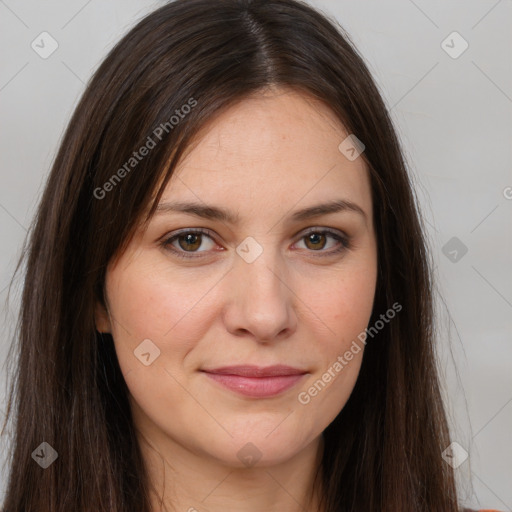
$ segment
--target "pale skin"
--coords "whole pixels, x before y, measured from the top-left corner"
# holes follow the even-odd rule
[[[297,397],[313,385],[368,325],[373,306],[377,274],[377,252],[368,169],[362,157],[349,161],[337,148],[348,134],[330,109],[306,95],[286,89],[277,89],[256,95],[229,108],[207,125],[177,168],[159,203],[188,201],[225,209],[240,218],[236,224],[165,210],[155,214],[145,230],[141,228],[120,257],[109,265],[105,282],[107,310],[97,305],[96,324],[98,331],[112,333],[119,363],[130,392],[129,397],[143,455],[148,465],[153,492],[153,510],[269,512],[317,511],[320,488],[313,489],[313,477],[323,450],[322,433],[346,404],[355,384],[364,353],[363,349],[305,406]],[[283,364],[308,370],[295,387],[270,398],[245,397],[211,380],[200,369],[240,364],[268,365]],[[356,204],[365,214],[348,209],[296,221],[291,219],[294,211],[339,199]],[[147,338],[160,350],[160,355],[146,367],[133,353]],[[250,236],[264,251],[249,264],[235,249]],[[260,459],[250,467],[236,455],[249,443],[256,446]],[[187,232],[164,247],[163,242],[184,228],[209,230],[209,234],[186,239]],[[324,230],[350,237],[349,249]],[[177,257],[169,247],[192,257]],[[307,499],[310,490],[314,497],[309,507]]]

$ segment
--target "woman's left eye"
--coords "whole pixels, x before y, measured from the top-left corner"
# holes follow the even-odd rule
[[[202,256],[194,256],[194,254],[208,252],[208,247],[206,250],[198,251],[202,244],[203,238],[209,239],[211,243],[210,250],[215,244],[209,231],[202,229],[190,229],[181,231],[166,239],[162,242],[162,246],[171,251],[179,257],[188,258],[196,258]],[[342,252],[350,247],[349,238],[348,236],[329,230],[322,230],[316,229],[303,234],[299,241],[304,240],[306,248],[310,250],[309,252],[320,252],[317,256],[326,256]],[[327,245],[327,241],[329,238],[338,243],[336,248],[328,251],[324,250]],[[179,247],[174,244],[177,243]]]
[[[328,230],[312,230],[301,237],[300,241],[304,240],[306,247],[313,250],[314,253],[325,248],[327,244],[327,240],[330,238],[338,243],[336,248],[334,250],[326,251],[321,251],[323,255],[330,255],[344,251],[350,247],[349,240],[347,236]]]

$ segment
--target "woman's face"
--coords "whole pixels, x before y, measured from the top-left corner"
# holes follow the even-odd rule
[[[96,320],[98,330],[112,333],[121,369],[127,383],[136,426],[161,452],[182,450],[233,466],[278,464],[294,457],[316,440],[344,406],[354,387],[364,351],[353,351],[351,361],[343,357],[368,324],[372,310],[377,274],[377,249],[372,217],[371,191],[366,165],[361,157],[348,159],[338,147],[348,136],[331,111],[313,99],[296,92],[282,89],[242,101],[219,116],[202,131],[197,144],[179,164],[160,202],[161,206],[145,231],[141,229],[106,275],[107,314],[98,306]],[[335,201],[352,202],[356,207],[325,213],[313,210],[308,215],[297,212]],[[196,203],[196,214],[173,210],[170,204]],[[291,367],[267,372],[264,378],[256,370],[277,365]],[[208,234],[193,233],[201,228]]]

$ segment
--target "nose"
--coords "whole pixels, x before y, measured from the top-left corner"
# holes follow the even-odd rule
[[[292,284],[282,261],[278,254],[266,249],[261,254],[256,260],[249,263],[239,257],[235,258],[234,267],[229,274],[229,300],[224,313],[224,320],[228,331],[236,336],[251,336],[260,343],[267,343],[290,337],[297,329],[297,318],[296,309],[298,298],[294,293]]]

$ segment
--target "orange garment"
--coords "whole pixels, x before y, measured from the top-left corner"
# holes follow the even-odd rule
[[[500,511],[493,509],[482,509],[477,511],[472,509],[468,509],[466,508],[461,511],[462,512],[500,512]]]

